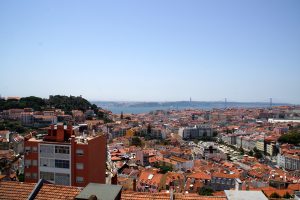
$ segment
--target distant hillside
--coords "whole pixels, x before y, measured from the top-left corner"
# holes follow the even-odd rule
[[[90,108],[93,109],[98,107],[96,105],[92,105],[89,101],[81,97],[69,96],[63,96],[57,95],[53,96],[51,95],[47,101],[46,99],[47,106],[53,107],[67,111],[67,112],[75,109],[84,111]]]
[[[214,108],[221,109],[225,108],[225,106],[228,108],[267,108],[270,106],[268,102],[229,102],[225,103],[220,101],[213,101],[209,102],[199,101],[186,101],[164,102],[127,102],[105,101],[94,101],[93,103],[101,107],[111,111],[116,114],[120,114],[121,112],[126,113],[132,113],[136,114],[141,113],[147,113],[154,110],[162,110],[179,109],[179,110],[192,108],[193,109],[200,109],[209,110]],[[286,103],[273,103],[273,106],[286,105],[291,105]]]
[[[32,108],[36,111],[44,110],[45,109],[54,107],[55,108],[61,109],[66,112],[70,112],[72,110],[76,109],[84,111],[90,108],[93,109],[97,109],[97,106],[91,103],[85,99],[81,97],[69,96],[56,95],[52,95],[48,98],[50,99],[45,99],[38,97],[32,96],[28,97],[24,97],[19,100],[8,100],[0,99],[0,110],[5,110],[15,108]]]
[[[95,102],[92,102],[98,105],[101,105],[105,107],[109,106],[120,107],[175,107],[173,108],[180,107],[185,107],[204,108],[225,108],[225,103],[221,101],[191,101],[193,102],[188,101],[184,101],[164,102],[124,102],[104,101],[99,101]],[[226,107],[269,107],[269,103],[267,102],[226,102]],[[273,103],[273,106],[288,105],[290,105],[286,103]]]

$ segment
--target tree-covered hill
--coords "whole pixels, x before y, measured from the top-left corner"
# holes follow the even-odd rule
[[[68,96],[54,95],[56,96],[50,96],[48,100],[46,100],[48,106],[57,108],[68,112],[75,109],[84,111],[93,107],[94,107],[90,102],[83,98],[82,97]]]
[[[8,100],[0,99],[0,111],[15,108],[32,108],[36,111],[44,110],[48,108],[57,108],[67,112],[68,114],[70,111],[75,109],[84,111],[90,108],[94,110],[97,109],[97,105],[92,105],[89,101],[81,97],[69,96],[56,95],[52,95],[48,98],[50,99],[45,99],[33,96],[25,97],[24,97],[19,100]]]

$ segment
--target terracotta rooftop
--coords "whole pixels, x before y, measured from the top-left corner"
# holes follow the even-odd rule
[[[19,200],[28,199],[36,184],[34,183],[28,183],[9,181],[4,181],[0,182],[0,199],[3,200]],[[57,185],[48,184],[44,184],[40,190],[35,198],[36,199],[44,200],[57,199],[57,200],[74,199],[75,196],[80,193],[80,189],[76,187]]]
[[[70,186],[65,186],[48,184],[44,184],[43,186],[35,198],[35,200],[50,200],[55,199],[60,200],[73,200],[75,196],[79,194],[81,190],[79,188]]]
[[[227,174],[219,172],[214,172],[212,175],[212,177],[228,178],[234,179],[235,178],[239,178],[239,174]]]
[[[284,194],[289,193],[291,196],[294,192],[294,191],[290,189],[278,189],[271,187],[265,187],[263,188],[259,188],[257,189],[261,189],[266,196],[269,197],[272,193],[276,193],[275,192],[281,196],[286,195]]]
[[[163,192],[157,193],[137,192],[127,191],[123,191],[121,197],[122,200],[169,200],[170,198],[170,194],[168,193],[161,193]],[[201,196],[197,194],[190,194],[174,193],[174,200],[226,200],[226,197],[224,196],[219,197],[215,196],[207,197],[209,196]]]
[[[2,181],[4,182],[0,182],[0,199],[5,200],[20,200],[27,199],[32,191],[34,189],[35,185],[34,183],[25,183],[9,181]]]
[[[189,175],[188,176],[188,177],[198,179],[206,180],[210,180],[211,179],[211,175],[207,174],[203,172],[195,172],[197,173],[193,173]]]

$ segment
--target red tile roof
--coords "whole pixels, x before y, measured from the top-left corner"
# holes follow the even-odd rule
[[[33,183],[24,183],[9,181],[3,181],[1,182],[0,183],[0,199],[3,200],[20,200],[27,199],[35,186],[35,184]]]
[[[50,200],[54,199],[59,200],[73,200],[75,196],[79,194],[81,190],[77,187],[67,186],[56,185],[48,184],[44,184],[39,192],[35,198],[35,200]]]
[[[3,200],[20,200],[27,199],[33,190],[36,184],[34,183],[26,183],[10,181],[3,181],[1,182],[0,183],[0,199]],[[68,200],[74,199],[75,196],[79,194],[81,190],[79,188],[70,186],[55,185],[49,184],[44,184],[38,193],[35,199],[40,200],[53,200],[51,199],[61,200],[70,199]]]
[[[168,193],[161,193],[163,192],[157,193],[137,192],[127,191],[123,191],[121,197],[122,200],[169,200],[170,198],[170,194]],[[225,194],[224,196],[216,197],[218,196],[201,196],[197,194],[190,194],[174,193],[174,200],[226,200]]]
[[[207,174],[203,172],[195,172],[197,173],[193,173],[187,176],[188,177],[197,179],[206,180],[211,180],[211,175]]]
[[[233,178],[239,178],[239,174],[234,173],[236,174],[227,174],[219,172],[215,172],[211,175],[214,177],[227,178],[235,179]]]

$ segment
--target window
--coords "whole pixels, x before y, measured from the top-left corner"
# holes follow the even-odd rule
[[[40,166],[45,167],[55,167],[54,159],[42,158],[40,158]]]
[[[52,172],[42,172],[41,170],[40,175],[40,179],[44,179],[50,181],[54,181],[54,173]]]
[[[76,154],[80,156],[84,155],[84,153],[83,149],[76,149]]]
[[[81,170],[84,168],[84,164],[82,163],[76,163],[76,169]]]
[[[69,161],[67,160],[55,160],[55,168],[67,168],[68,170],[69,166]]]
[[[70,176],[69,174],[59,173],[55,173],[55,184],[62,185],[70,185]]]
[[[30,152],[31,151],[31,147],[30,146],[26,146],[25,148],[25,152]]]
[[[32,173],[32,179],[37,179],[37,173]]]
[[[31,160],[25,160],[25,167],[27,168],[31,166]]]
[[[32,164],[33,166],[37,166],[37,160],[32,160]]]
[[[37,152],[37,147],[32,147],[32,152]]]
[[[77,176],[76,179],[77,184],[78,183],[82,183],[84,180],[84,178],[82,177]]]
[[[39,150],[41,154],[39,155],[46,157],[54,157],[54,146],[52,145],[45,145],[41,144]]]
[[[67,146],[55,146],[55,153],[67,154],[71,153],[69,151],[69,147]]]
[[[26,172],[25,174],[25,178],[29,178],[30,180],[31,176],[31,173]]]

